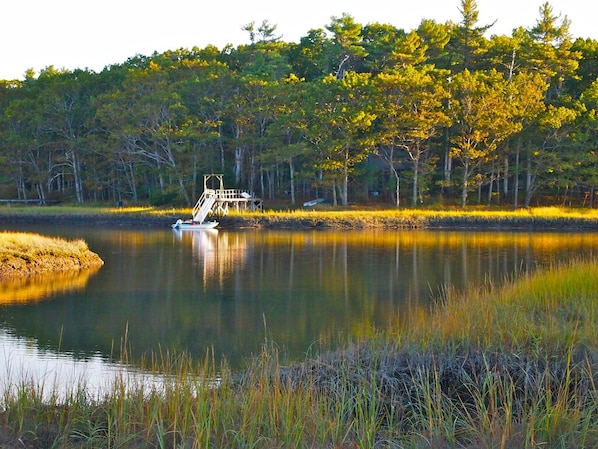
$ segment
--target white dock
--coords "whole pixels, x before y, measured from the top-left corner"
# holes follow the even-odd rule
[[[256,197],[253,193],[247,190],[237,189],[224,189],[223,184],[223,175],[217,174],[212,174],[208,175],[204,175],[204,191],[195,205],[192,212],[193,221],[202,223],[209,214],[221,216],[227,215],[231,210],[236,211],[263,211],[263,203],[261,199]],[[209,182],[215,180],[219,181],[219,188],[216,189],[208,187]]]

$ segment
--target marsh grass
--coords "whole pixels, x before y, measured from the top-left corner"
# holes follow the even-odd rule
[[[357,448],[589,448],[598,446],[598,370],[596,301],[598,261],[577,261],[561,266],[555,266],[497,288],[491,285],[459,295],[447,291],[431,312],[380,333],[372,332],[367,338],[345,342],[342,350],[321,350],[301,363],[287,366],[275,343],[266,340],[262,352],[249,360],[242,373],[235,373],[208,352],[202,361],[185,355],[159,352],[141,364],[144,371],[157,376],[152,382],[119,376],[101,396],[91,398],[84,385],[77,386],[64,398],[45,389],[52,386],[18,383],[4,394],[0,419],[0,447],[113,448]]]
[[[90,250],[84,240],[73,240],[69,241],[61,238],[44,236],[34,233],[10,232],[2,232],[0,236],[0,278],[18,275],[35,274],[60,271],[86,269],[100,266],[104,263],[99,256]]]
[[[400,229],[495,227],[537,229],[561,229],[598,228],[598,209],[578,209],[558,207],[541,207],[515,210],[479,208],[427,209],[401,209],[393,208],[373,209],[353,207],[344,208],[327,206],[305,209],[280,210],[266,209],[262,212],[231,212],[226,216],[218,218],[222,227],[320,228],[345,229],[385,228]],[[175,218],[187,218],[191,216],[191,208],[118,207],[64,206],[32,207],[27,206],[0,208],[0,217],[15,219],[48,219],[48,217],[61,221],[86,221],[94,224],[129,224],[137,226],[166,226]]]
[[[380,210],[327,208],[303,209],[288,211],[242,212],[233,212],[221,219],[221,226],[277,228],[320,228],[343,229],[437,229],[477,228],[484,229],[495,228],[518,229],[598,229],[598,210],[593,210],[546,207],[544,208],[509,210],[479,209],[384,209]]]

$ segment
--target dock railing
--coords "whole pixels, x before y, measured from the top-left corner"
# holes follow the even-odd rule
[[[253,193],[246,190],[238,189],[218,189],[214,191],[217,199],[228,200],[245,200],[256,197]]]

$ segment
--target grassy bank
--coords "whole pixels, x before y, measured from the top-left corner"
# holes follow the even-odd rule
[[[384,333],[375,332],[361,341],[345,341],[342,351],[311,353],[304,363],[285,367],[274,343],[265,343],[263,352],[250,361],[241,376],[234,374],[208,356],[199,362],[182,355],[159,354],[146,364],[149,370],[167,374],[162,385],[137,384],[126,386],[126,379],[117,379],[104,397],[89,397],[84,385],[76,386],[64,401],[57,394],[47,401],[48,387],[23,382],[6,390],[0,420],[0,443],[5,447],[74,447],[259,448],[571,448],[598,446],[598,319],[597,312],[598,262],[577,261],[565,266],[547,269],[499,289],[490,286],[457,296],[448,291],[433,310],[404,323],[398,315],[394,328]],[[219,378],[218,387],[202,380]]]
[[[81,240],[68,241],[60,238],[48,237],[32,233],[2,232],[0,236],[0,279],[9,277],[92,268],[102,265],[103,261],[98,255],[89,250],[86,243]]]
[[[348,229],[382,228],[387,229],[447,229],[466,228],[548,230],[598,230],[598,210],[548,207],[513,210],[465,209],[436,210],[428,209],[393,209],[373,210],[367,209],[318,207],[320,208],[290,210],[286,211],[267,209],[263,212],[232,213],[219,219],[221,228],[272,228],[305,229],[309,228]],[[191,218],[191,209],[136,207],[115,208],[107,207],[59,206],[37,207],[13,207],[0,208],[0,223],[10,223],[17,224],[27,222],[105,226],[147,227],[166,228],[178,218]]]
[[[449,210],[414,209],[356,210],[332,210],[326,209],[287,211],[289,212],[269,211],[265,213],[239,214],[231,214],[222,220],[223,225],[271,228],[309,228],[358,229],[373,228],[396,229],[437,229],[442,228],[453,229],[457,228],[532,229],[598,229],[598,211],[560,208],[537,208],[521,210],[465,210],[461,209]]]

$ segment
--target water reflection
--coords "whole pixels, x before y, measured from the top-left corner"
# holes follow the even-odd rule
[[[38,301],[50,298],[58,294],[83,290],[86,286],[91,276],[95,274],[101,267],[96,267],[91,269],[66,271],[55,273],[48,273],[23,277],[14,277],[0,280],[0,305],[12,305],[22,302]]]
[[[4,330],[0,330],[0,339],[2,351],[0,355],[0,393],[4,396],[9,392],[16,393],[15,389],[25,386],[30,386],[43,395],[43,399],[49,399],[56,394],[60,394],[64,397],[75,396],[78,390],[83,388],[90,399],[96,399],[100,397],[102,392],[109,391],[114,379],[126,373],[135,374],[135,372],[120,365],[107,362],[101,354],[94,354],[82,360],[73,358],[71,354],[58,351],[40,349],[34,340],[17,337]]]
[[[127,364],[107,361],[102,354],[92,354],[83,359],[73,358],[71,354],[58,351],[40,349],[35,341],[14,336],[4,330],[0,330],[0,339],[2,350],[0,357],[0,395],[3,399],[16,398],[26,390],[44,401],[59,402],[74,398],[81,398],[83,394],[88,401],[103,401],[110,392],[121,392],[123,387],[139,391],[163,393],[178,380],[170,374],[160,373],[154,370],[146,371]],[[202,382],[218,383],[218,378],[213,379],[196,379]]]
[[[399,315],[407,318],[410,309],[428,307],[445,287],[463,288],[489,281],[498,282],[544,264],[580,256],[593,257],[598,249],[598,234],[351,231],[267,231],[263,230],[192,232],[173,232],[169,229],[140,231],[96,229],[52,228],[45,233],[71,238],[82,238],[106,263],[78,289],[53,293],[51,301],[0,303],[0,328],[10,330],[11,335],[31,341],[41,350],[68,355],[70,360],[102,357],[106,360],[118,359],[121,346],[126,346],[133,360],[161,349],[184,351],[203,357],[207,348],[213,348],[217,358],[224,357],[235,367],[241,366],[246,357],[259,351],[266,337],[271,338],[288,352],[291,359],[298,359],[317,340],[333,340],[340,334],[358,334],[387,326]]]
[[[200,232],[173,231],[177,241],[184,245],[189,245],[192,249],[192,264],[198,268],[204,289],[210,284],[223,286],[225,280],[231,273],[245,265],[249,243],[242,234],[228,233],[220,234],[217,229],[207,229]]]

